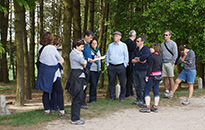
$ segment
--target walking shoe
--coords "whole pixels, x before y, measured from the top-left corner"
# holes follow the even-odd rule
[[[173,97],[173,96],[170,92],[167,97],[170,99],[174,98]]]
[[[59,116],[61,118],[70,118],[69,114],[65,113],[63,115],[60,111]]]
[[[167,99],[170,94],[170,92],[166,91],[164,93],[164,97],[167,97]]]
[[[84,109],[88,109],[88,105],[81,105],[81,108]]]
[[[71,124],[78,125],[82,125],[86,122],[83,120],[77,120],[75,121],[71,121]]]
[[[150,113],[151,111],[149,107],[145,107],[147,108],[141,108],[139,111],[143,113]]]
[[[152,112],[156,112],[157,114],[158,111],[158,107],[154,106],[155,105],[152,105],[151,110]]]
[[[138,105],[143,104],[142,101],[136,101],[131,104],[133,105]]]
[[[189,105],[190,103],[190,99],[187,99],[183,101],[182,104],[185,105]]]

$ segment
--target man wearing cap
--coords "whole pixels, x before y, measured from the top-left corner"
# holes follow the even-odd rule
[[[111,100],[115,100],[116,99],[115,90],[116,77],[117,75],[120,82],[121,89],[119,98],[121,102],[123,102],[125,98],[126,90],[125,86],[126,68],[128,65],[129,58],[128,54],[128,50],[126,44],[120,41],[122,34],[121,33],[117,31],[118,32],[114,32],[114,42],[110,43],[107,51],[106,58],[106,66],[107,64],[109,82],[110,96]]]
[[[134,96],[132,85],[133,83],[133,64],[131,62],[132,58],[130,58],[134,55],[134,51],[136,47],[136,43],[134,41],[136,38],[136,32],[135,30],[131,30],[129,33],[129,37],[125,42],[126,46],[127,45],[129,57],[129,64],[126,69],[126,75],[127,79],[126,84],[126,97],[133,96]]]

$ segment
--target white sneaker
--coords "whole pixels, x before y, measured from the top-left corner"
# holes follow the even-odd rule
[[[185,105],[189,105],[190,103],[190,99],[187,99],[183,101],[182,104]]]

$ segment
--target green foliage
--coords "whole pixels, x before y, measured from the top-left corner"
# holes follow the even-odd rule
[[[4,52],[5,51],[1,43],[0,44],[0,53]]]

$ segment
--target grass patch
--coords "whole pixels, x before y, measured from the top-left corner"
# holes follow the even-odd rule
[[[4,94],[5,92],[14,91],[15,91],[16,87],[15,89],[15,86],[0,86],[0,94]]]
[[[106,116],[108,114],[125,109],[131,108],[135,108],[140,109],[137,106],[130,104],[137,99],[133,98],[126,98],[124,102],[122,103],[118,100],[112,101],[108,99],[101,99],[94,103],[86,110],[81,109],[81,117],[84,119],[90,119],[90,118]],[[37,124],[50,121],[59,119],[58,116],[58,112],[56,112],[52,115],[44,115],[44,111],[42,110],[36,110],[34,111],[26,112],[9,115],[0,117],[0,125],[8,125],[15,126],[30,125]],[[161,99],[160,102],[160,107],[169,105],[170,106],[176,105],[179,101],[179,97],[184,96],[188,96],[188,88],[186,88],[179,91],[176,91],[174,98],[172,100],[166,99],[168,98],[161,98]],[[195,89],[194,92],[194,96],[196,97],[200,96],[205,95],[205,89]],[[66,106],[65,108],[68,113],[70,113],[70,106]],[[153,95],[151,93],[152,100],[152,104],[153,102]],[[161,91],[160,96],[162,97],[162,92]]]

